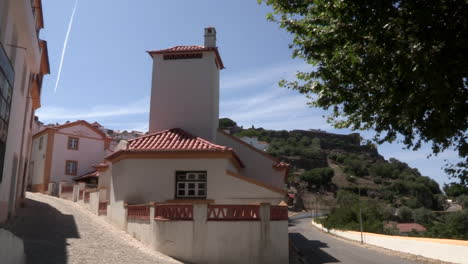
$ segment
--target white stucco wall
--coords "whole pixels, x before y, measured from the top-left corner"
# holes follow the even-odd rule
[[[139,204],[151,202],[164,202],[167,200],[175,199],[175,175],[176,171],[207,171],[207,195],[206,199],[211,199],[220,204],[237,204],[266,203],[277,204],[284,199],[284,194],[270,190],[252,183],[248,182],[226,174],[226,170],[229,166],[229,161],[221,158],[219,159],[126,159],[113,164],[110,195],[111,203],[124,201],[130,204]]]
[[[288,263],[288,221],[270,221],[268,212],[260,221],[206,221],[206,205],[194,205],[194,217],[193,221],[128,220],[127,232],[137,239],[163,253],[189,263],[282,263]],[[263,207],[268,211],[269,207]]]
[[[33,167],[30,168],[31,182],[33,185],[38,184],[43,184],[46,155],[48,139],[48,134],[46,133],[42,135],[33,139],[32,148],[31,160],[33,163]],[[39,149],[40,137],[43,140],[41,149]]]
[[[216,143],[221,145],[230,147],[234,149],[246,167],[241,170],[241,174],[246,176],[269,184],[278,188],[285,189],[285,178],[283,169],[280,171],[273,168],[273,166],[276,162],[258,152],[259,150],[254,149],[254,147],[248,145],[244,142],[239,142],[240,139],[236,140],[225,134],[224,132],[218,131]]]
[[[363,237],[364,243],[381,247],[396,251],[422,256],[428,258],[454,263],[468,264],[468,242],[459,240],[443,239],[421,238],[411,237],[391,236],[364,232]],[[332,229],[327,231],[335,235],[360,242],[360,232],[336,230]],[[325,231],[327,230],[320,224],[316,223],[312,220],[312,225]]]
[[[210,141],[214,141],[216,136],[216,131],[218,127],[219,111],[219,71],[215,63],[215,54],[212,50],[208,52],[203,52],[203,58],[199,59],[167,60],[163,60],[163,55],[159,54],[153,56],[153,71],[151,101],[149,133],[174,128],[181,128],[192,134],[206,139]]]
[[[26,256],[24,252],[24,248],[23,241],[10,232],[4,229],[0,229],[0,255],[1,263],[6,264],[21,264],[26,263]]]
[[[35,73],[39,73],[40,54],[35,27],[35,22],[32,14],[30,1],[2,1],[0,8],[9,8],[3,13],[7,16],[4,20],[5,24],[1,25],[2,31],[0,40],[6,52],[13,64],[15,75],[11,104],[5,156],[3,170],[3,177],[0,183],[0,223],[6,220],[9,210],[13,215],[18,204],[18,198],[22,195],[25,184],[23,186],[24,172],[28,175],[29,160],[30,156],[31,132],[30,121],[33,117],[33,113],[31,99],[28,93],[29,81],[28,77],[30,72]],[[13,43],[13,34],[17,34],[18,39],[17,43]],[[18,45],[26,48],[26,50],[11,46]]]
[[[65,166],[66,160],[74,160],[78,161],[77,176],[96,170],[91,166],[93,165],[101,163],[106,155],[106,151],[104,148],[104,141],[100,135],[88,127],[83,125],[77,125],[75,126],[67,127],[60,129],[55,133],[53,147],[51,171],[51,181],[60,182],[60,181],[73,182],[73,176],[65,174]],[[69,136],[79,137],[79,150],[68,150],[67,145]]]
[[[152,227],[150,223],[150,220],[136,219],[128,219],[127,228],[127,232],[136,239],[142,242],[147,245],[152,245],[153,243],[153,232]]]
[[[98,215],[99,209],[99,202],[100,194],[99,190],[94,190],[96,191],[90,192],[89,206],[89,210],[93,213],[97,215]]]

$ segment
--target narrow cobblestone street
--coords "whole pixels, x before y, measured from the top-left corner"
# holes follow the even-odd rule
[[[27,257],[27,263],[65,263],[69,264],[80,263],[110,263],[114,264],[135,263],[181,263],[165,255],[151,250],[134,239],[123,231],[119,230],[100,217],[96,216],[70,201],[35,193],[27,193],[25,207],[21,209],[18,216],[10,225],[8,229],[23,240]]]

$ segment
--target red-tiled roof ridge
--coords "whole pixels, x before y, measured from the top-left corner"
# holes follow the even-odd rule
[[[233,148],[228,147],[215,144],[207,140],[193,135],[179,128],[172,128],[142,136],[128,141],[127,149],[122,149],[107,156],[105,160],[111,161],[124,154],[135,154],[166,153],[179,154],[184,155],[184,153],[191,153],[196,155],[196,153],[225,153],[231,156],[235,162],[240,167],[245,167]]]
[[[132,149],[137,150],[149,150],[153,149],[164,150],[200,150],[223,151],[233,151],[233,149],[228,147],[215,144],[211,142],[200,137],[197,137],[189,133],[182,129],[178,128],[173,128],[153,133],[132,139],[128,140],[129,144],[127,145],[127,149],[132,150]],[[182,140],[188,142],[167,142],[175,137],[181,137]],[[143,147],[138,143],[143,140],[142,144],[149,145],[153,146]],[[145,142],[144,140],[148,138],[152,138],[151,141],[153,142]],[[162,136],[162,138],[155,138],[159,136]],[[164,137],[165,133],[168,136]],[[153,141],[158,140],[155,142]]]
[[[88,178],[99,177],[99,172],[96,170],[92,170],[94,171],[90,171],[81,175],[77,176],[72,179],[75,181],[80,180]]]
[[[158,50],[151,50],[146,52],[152,57],[153,54],[162,54],[183,53],[199,52],[208,51],[214,51],[218,62],[220,67],[218,68],[223,69],[225,68],[220,55],[219,52],[218,47],[206,47],[198,45],[183,45],[185,46],[178,45],[180,46],[175,46],[170,48]]]

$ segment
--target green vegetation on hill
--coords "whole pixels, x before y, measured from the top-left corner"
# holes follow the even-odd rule
[[[375,146],[369,143],[361,144],[360,134],[339,135],[316,130],[277,131],[254,127],[246,129],[238,127],[234,121],[226,118],[222,123],[227,125],[223,128],[230,129],[237,137],[255,137],[270,144],[266,151],[276,157],[291,164],[289,178],[289,186],[295,188],[302,203],[302,194],[321,194],[315,200],[329,197],[334,201],[329,214],[322,222],[327,227],[354,230],[359,230],[359,211],[358,200],[360,200],[362,212],[364,231],[391,234],[397,234],[395,230],[386,228],[385,224],[390,221],[403,223],[414,222],[426,227],[428,231],[421,233],[412,233],[408,235],[447,238],[468,239],[468,222],[466,217],[468,209],[468,189],[462,185],[453,183],[443,187],[448,196],[453,198],[464,208],[460,212],[443,212],[447,206],[446,199],[437,182],[426,176],[422,176],[418,170],[410,167],[405,163],[393,158],[386,160],[379,155]]]

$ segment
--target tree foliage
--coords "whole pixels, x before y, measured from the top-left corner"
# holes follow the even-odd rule
[[[465,186],[468,182],[467,169],[468,137],[467,133],[468,123],[468,78],[468,5],[466,0],[411,1],[403,0],[374,1],[370,0],[262,0],[258,0],[271,6],[274,11],[268,18],[279,23],[281,27],[293,34],[293,56],[302,58],[316,67],[309,72],[298,72],[296,81],[282,81],[281,84],[307,95],[315,106],[333,110],[328,120],[338,128],[372,129],[377,132],[375,139],[378,143],[393,142],[400,134],[407,148],[418,149],[423,142],[431,142],[433,153],[438,153],[449,148],[456,148],[463,161],[449,168],[448,172],[460,177]]]
[[[461,184],[455,183],[452,183],[448,184],[444,184],[443,190],[447,196],[453,198],[457,197],[461,195],[468,195],[468,187],[465,186]]]
[[[237,123],[231,119],[227,118],[220,118],[219,121],[219,128],[224,129],[233,127],[237,126]]]
[[[324,168],[317,168],[310,170],[306,171],[301,175],[301,179],[309,184],[309,186],[310,186],[314,185],[318,187],[321,186],[327,187],[331,182],[331,180],[334,175],[334,173],[333,169],[326,167]]]

